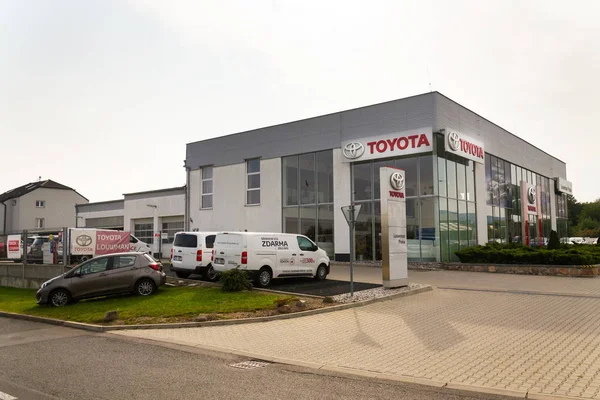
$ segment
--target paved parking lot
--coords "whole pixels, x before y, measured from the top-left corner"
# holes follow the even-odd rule
[[[342,311],[282,321],[215,327],[117,332],[117,334],[253,354],[325,366],[344,367],[351,370],[425,379],[438,382],[512,391],[521,395],[539,393],[594,398],[600,397],[600,299],[592,295],[600,293],[600,279],[533,277],[459,272],[410,272],[412,282],[434,284],[434,291]],[[508,293],[499,291],[515,288],[523,291],[534,290],[568,294],[562,296],[519,293]],[[458,286],[481,290],[439,289],[440,286]],[[590,294],[586,297],[570,296],[571,292]]]

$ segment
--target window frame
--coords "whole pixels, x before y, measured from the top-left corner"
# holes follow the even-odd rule
[[[212,165],[201,168],[200,181],[200,210],[209,210],[213,208],[214,202],[213,203],[214,197],[214,169]],[[209,181],[211,182],[211,193],[204,192],[204,183]],[[210,196],[210,203],[211,203],[210,207],[204,205],[204,198]],[[210,178],[206,178],[204,175],[206,170],[211,170]]]
[[[36,216],[35,221],[36,230],[37,229],[44,229],[45,227],[45,218],[37,218]]]
[[[45,200],[36,200],[36,203],[35,204],[36,208],[45,208],[46,202]]]
[[[246,159],[246,184],[245,182],[246,187],[245,206],[261,206],[261,188],[262,184],[261,179],[261,158],[252,158],[250,159]],[[258,188],[249,188],[248,182],[250,176],[254,176],[259,175],[259,183]],[[248,194],[253,191],[257,191],[259,196],[257,203],[248,203]],[[254,161],[258,161],[258,171],[253,172],[249,172],[249,163]]]

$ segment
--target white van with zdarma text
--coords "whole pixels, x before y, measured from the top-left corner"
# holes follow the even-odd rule
[[[177,232],[175,235],[173,245],[171,252],[171,265],[170,269],[180,278],[187,278],[192,274],[201,275],[203,279],[210,281],[216,281],[218,276],[212,266],[211,262],[213,245],[217,232]]]
[[[330,271],[330,260],[325,251],[321,249],[311,240],[305,236],[297,234],[269,233],[237,232],[224,232],[216,235],[213,253],[213,267],[218,272],[222,272],[236,268],[247,271],[256,286],[267,287],[273,278],[300,277],[311,277],[317,280],[325,280]]]

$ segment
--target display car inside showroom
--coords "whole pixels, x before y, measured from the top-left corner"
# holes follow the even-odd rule
[[[361,205],[355,228],[355,250],[357,260],[381,260],[380,185],[390,182],[379,182],[379,168],[394,167],[405,170],[406,212],[409,261],[455,261],[454,252],[464,247],[491,242],[516,242],[533,245],[545,242],[553,229],[562,237],[567,235],[566,194],[572,194],[572,185],[567,180],[565,163],[436,91],[421,95],[187,144],[186,155],[186,229],[204,231],[251,231],[301,233],[309,237],[338,261],[348,261],[350,256],[350,229],[340,208],[352,204]]]

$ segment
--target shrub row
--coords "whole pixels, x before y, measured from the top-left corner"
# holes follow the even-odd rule
[[[518,244],[498,244],[494,243],[483,246],[478,246],[462,249],[455,253],[462,263],[474,263],[519,264],[558,265],[583,265],[600,264],[600,246],[586,245],[562,245],[557,249],[550,249],[535,247],[529,247]]]

